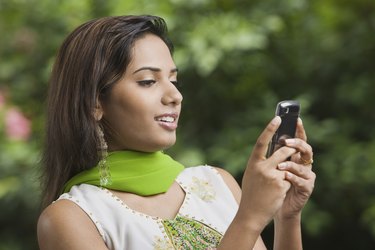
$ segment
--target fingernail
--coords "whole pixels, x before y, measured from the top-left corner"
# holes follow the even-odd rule
[[[281,118],[278,116],[277,116],[273,118],[271,122],[271,124],[276,125],[277,125],[281,122]]]
[[[288,178],[292,178],[293,176],[293,174],[289,172],[286,172],[287,179]]]
[[[278,168],[282,170],[285,169],[286,169],[287,165],[287,163],[283,162],[278,164]]]

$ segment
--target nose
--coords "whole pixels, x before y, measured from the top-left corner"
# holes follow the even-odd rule
[[[165,83],[165,89],[161,100],[164,105],[180,105],[183,99],[183,97],[181,93],[178,89],[172,82],[168,81],[166,82]]]

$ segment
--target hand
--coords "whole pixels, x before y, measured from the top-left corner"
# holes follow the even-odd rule
[[[312,170],[313,154],[311,146],[307,142],[307,137],[301,119],[299,119],[297,124],[296,137],[295,139],[291,139],[285,140],[285,146],[293,148],[298,151],[291,157],[291,161],[288,161],[278,164],[278,169],[285,172],[286,180],[291,183],[291,187],[288,192],[281,208],[277,214],[277,219],[285,219],[299,217],[302,209],[307,202],[313,190],[316,177],[315,173]]]
[[[240,204],[239,212],[246,221],[248,218],[253,229],[261,231],[275,215],[285,203],[284,201],[288,191],[294,182],[286,178],[286,172],[276,169],[278,165],[297,152],[296,148],[292,147],[283,147],[278,150],[268,160],[265,157],[268,145],[281,122],[280,117],[275,117],[267,126],[258,139],[255,145],[243,177],[242,186],[242,196]]]

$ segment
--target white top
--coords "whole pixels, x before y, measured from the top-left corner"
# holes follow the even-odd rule
[[[238,206],[231,192],[218,172],[212,166],[199,166],[184,169],[175,180],[185,192],[185,198],[175,218],[170,220],[144,214],[131,209],[122,201],[107,189],[85,184],[73,186],[69,193],[62,194],[59,199],[67,199],[77,204],[91,219],[95,224],[105,243],[109,249],[127,250],[140,249],[144,250],[151,249],[159,250],[174,249],[208,249],[216,247],[237,212]]]

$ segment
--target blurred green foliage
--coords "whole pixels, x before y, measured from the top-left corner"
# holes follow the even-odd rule
[[[183,85],[184,103],[178,143],[168,151],[187,165],[205,163],[226,168],[240,180],[249,154],[259,134],[273,115],[276,102],[285,99],[298,99],[302,105],[302,117],[314,150],[315,170],[318,176],[314,193],[303,214],[304,249],[371,249],[375,242],[375,109],[375,2],[371,0],[253,0],[168,0],[162,1],[122,0],[0,0],[0,93],[3,99],[0,104],[0,249],[37,249],[35,226],[39,211],[38,161],[42,144],[46,89],[52,63],[58,47],[69,32],[84,21],[101,16],[131,14],[151,14],[163,16],[169,25],[170,35],[176,46],[175,59],[180,69],[179,80]],[[22,139],[9,138],[6,127],[7,112],[15,106],[31,123],[32,135]],[[272,247],[272,224],[263,233],[267,246]]]

